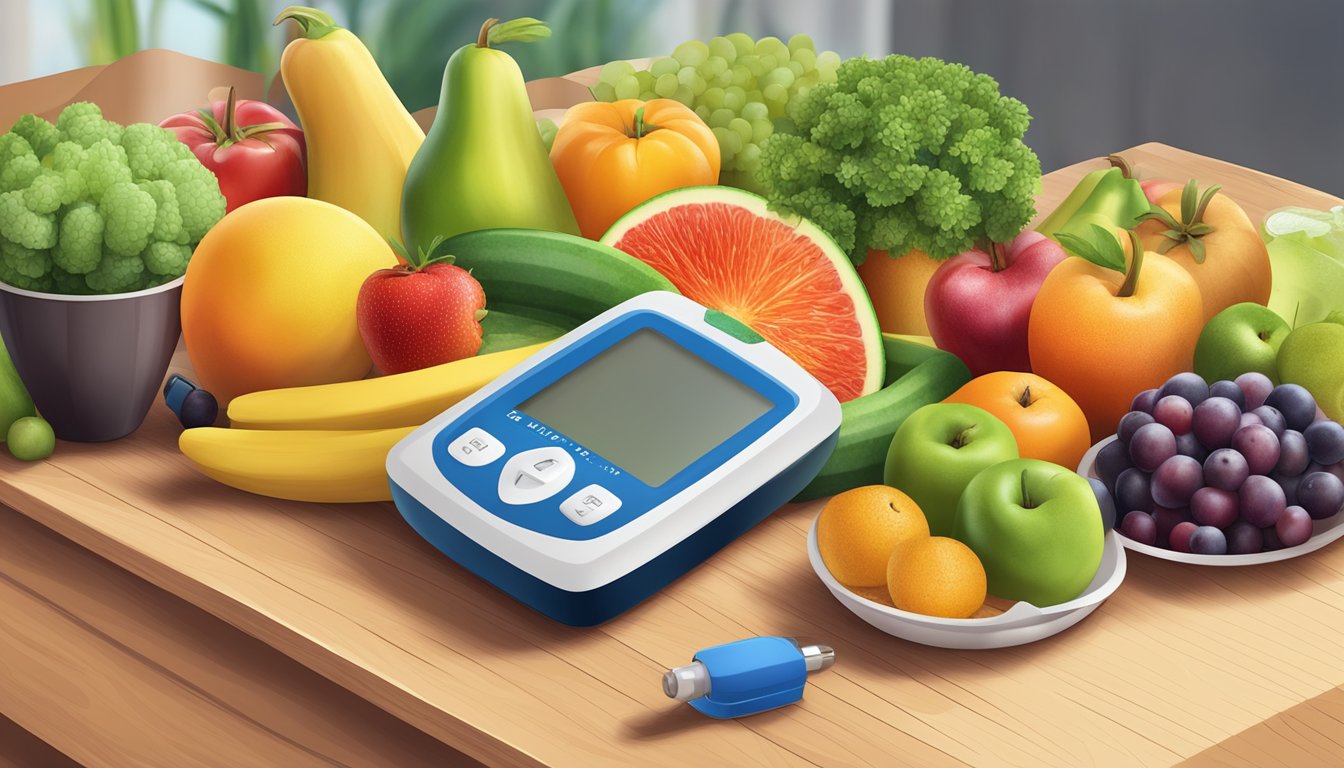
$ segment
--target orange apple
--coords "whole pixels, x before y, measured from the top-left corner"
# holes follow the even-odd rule
[[[1041,376],[1024,372],[996,371],[976,377],[946,398],[945,402],[965,403],[979,407],[996,416],[1008,426],[1017,439],[1020,457],[1044,460],[1075,470],[1090,445],[1090,436],[1087,418],[1078,404],[1061,389]]]

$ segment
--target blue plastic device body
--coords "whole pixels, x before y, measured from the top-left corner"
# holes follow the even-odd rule
[[[182,411],[182,405],[187,395],[197,389],[196,385],[179,375],[174,374],[166,381],[163,392],[165,403],[170,410],[180,418]]]
[[[789,638],[765,636],[745,639],[701,650],[693,658],[706,666],[711,682],[710,694],[688,702],[691,706],[710,717],[728,719],[750,715],[791,704],[802,698],[808,672],[803,654]]]

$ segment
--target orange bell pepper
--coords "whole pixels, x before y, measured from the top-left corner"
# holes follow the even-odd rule
[[[718,184],[721,160],[718,142],[711,130],[691,109],[672,99],[637,100],[630,99],[613,102],[586,102],[569,109],[556,135],[550,157],[585,238],[598,239],[620,217],[639,204],[661,193],[684,187]]]
[[[1078,257],[1065,259],[1049,273],[1033,304],[1027,333],[1031,370],[1063,389],[1086,413],[1093,442],[1115,432],[1119,419],[1128,411],[1133,397],[1143,390],[1159,386],[1173,375],[1192,369],[1194,347],[1203,326],[1202,300],[1197,282],[1173,260],[1144,248],[1136,231],[1122,231],[1124,246],[1108,231],[1093,224],[1093,240],[1059,234],[1060,243]]]

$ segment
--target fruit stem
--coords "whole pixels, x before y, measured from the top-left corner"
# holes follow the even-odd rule
[[[476,44],[478,48],[489,48],[489,30],[500,23],[499,18],[488,18],[481,26]]]
[[[1123,282],[1117,294],[1121,298],[1133,296],[1136,289],[1144,257],[1144,249],[1136,231],[1131,229],[1126,231],[1130,238],[1133,255]]]
[[[1109,154],[1106,159],[1114,168],[1119,168],[1124,179],[1134,179],[1132,166],[1122,157],[1116,154]]]
[[[318,39],[340,28],[335,23],[334,19],[328,14],[318,9],[301,6],[289,6],[279,13],[272,25],[277,26],[286,20],[294,20],[299,25],[305,39]]]
[[[1003,270],[1004,267],[998,249],[999,247],[997,243],[991,240],[988,245],[988,250],[990,258],[990,263],[992,272],[997,273]]]
[[[1022,506],[1027,509],[1031,509],[1035,507],[1028,490],[1027,479],[1028,471],[1023,469],[1020,477],[1022,498],[1023,500]]]
[[[1030,385],[1027,385],[1024,389],[1022,393],[1018,398],[1019,405],[1024,408],[1028,407],[1032,402]]]
[[[954,436],[951,444],[954,449],[960,449],[969,443],[969,435],[975,430],[975,426],[971,425],[961,430]]]
[[[634,133],[632,138],[639,139],[655,130],[661,129],[661,126],[651,123],[646,123],[644,117],[645,107],[641,106],[634,112]]]

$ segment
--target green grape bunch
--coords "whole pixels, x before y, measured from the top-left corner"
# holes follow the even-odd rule
[[[0,139],[0,281],[21,289],[64,294],[112,294],[144,289],[165,283],[183,275],[195,245],[225,213],[226,203],[215,177],[172,132],[146,122],[123,126],[104,119],[98,105],[81,101],[64,108],[55,125],[33,114],[23,115]]]
[[[1024,103],[1002,95],[994,78],[939,59],[891,55],[880,59],[856,58],[840,64],[834,83],[820,83],[788,104],[789,129],[774,132],[762,145],[756,181],[773,209],[807,218],[831,235],[858,265],[872,249],[897,257],[914,248],[941,260],[985,241],[1008,242],[1035,216],[1034,200],[1041,187],[1041,168],[1037,156],[1022,140],[1031,119]]]
[[[692,109],[711,128],[721,149],[721,183],[756,190],[756,174],[761,162],[761,144],[775,132],[791,101],[818,84],[834,83],[842,60],[834,51],[817,52],[813,41],[806,35],[795,35],[786,43],[773,36],[755,40],[745,33],[735,33],[708,41],[689,41],[677,46],[671,56],[653,59],[647,70],[638,70],[627,61],[615,61],[603,66],[592,92],[596,100],[609,102],[624,99],[672,98]]]

